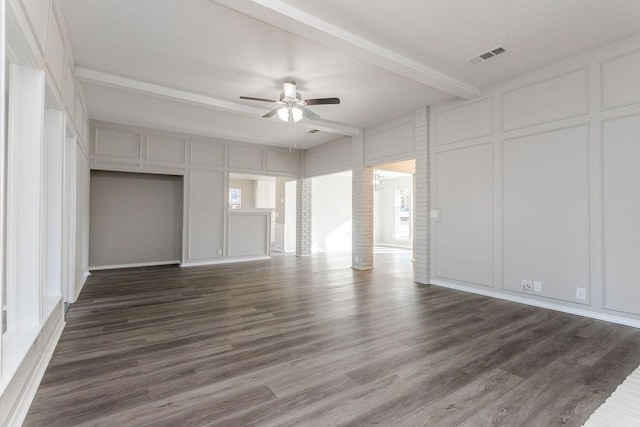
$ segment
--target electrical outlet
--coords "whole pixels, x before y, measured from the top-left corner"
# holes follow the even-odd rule
[[[532,280],[522,279],[521,282],[522,289],[526,291],[532,290],[533,284]]]
[[[536,292],[541,293],[542,291],[542,282],[540,281],[533,281],[533,291]]]
[[[218,256],[222,256],[223,255],[222,250],[223,249],[218,249],[217,254]]]
[[[576,299],[586,300],[586,289],[582,287],[576,287]]]

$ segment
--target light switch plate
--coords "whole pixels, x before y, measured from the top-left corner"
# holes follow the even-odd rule
[[[437,210],[431,210],[430,213],[430,218],[433,219],[438,219],[439,215],[439,211]]]

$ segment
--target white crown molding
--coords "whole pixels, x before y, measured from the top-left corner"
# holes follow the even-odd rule
[[[467,100],[479,97],[482,93],[480,89],[397,53],[340,28],[289,5],[279,0],[210,0],[234,10],[341,52],[349,56],[431,87]]]
[[[75,72],[77,79],[82,82],[124,90],[131,92],[170,100],[212,109],[239,114],[259,119],[264,113],[264,109],[220,99],[196,93],[171,88],[138,80],[128,78],[81,67],[76,67]],[[358,128],[326,120],[298,121],[297,126],[308,129],[315,129],[340,135],[359,135],[362,131]]]

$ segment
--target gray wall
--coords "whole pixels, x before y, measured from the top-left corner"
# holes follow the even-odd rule
[[[635,38],[528,73],[492,88],[482,98],[469,102],[456,101],[431,107],[432,209],[438,210],[438,219],[432,219],[432,282],[437,284],[474,287],[490,294],[524,298],[541,303],[560,304],[577,313],[589,312],[596,317],[618,321],[620,315],[636,325],[640,315],[640,224],[639,170],[640,104],[640,39]],[[530,289],[523,287],[523,280],[537,282],[541,287]]]
[[[93,170],[91,174],[90,193],[90,227],[89,266],[94,267],[172,261],[181,261],[182,233],[183,220],[182,211],[183,178],[179,176],[151,174],[99,171]]]

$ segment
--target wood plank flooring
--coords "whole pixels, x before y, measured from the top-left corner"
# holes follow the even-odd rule
[[[197,426],[204,425],[237,426],[268,425],[299,426],[377,425],[480,426],[487,425],[576,426],[581,424],[640,363],[640,330],[433,286],[413,283],[409,253],[376,254],[376,270],[352,271],[349,254],[303,258],[276,256],[270,261],[197,268],[158,267],[95,272],[67,316],[67,324],[24,425],[29,426]]]

